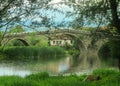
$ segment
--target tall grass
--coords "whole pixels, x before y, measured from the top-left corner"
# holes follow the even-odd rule
[[[32,59],[53,59],[63,57],[65,56],[65,50],[63,48],[55,46],[43,47],[28,46],[30,47],[21,46],[23,47],[5,47],[3,51],[2,50],[2,55],[4,55],[5,59],[15,60],[19,59],[17,60]]]
[[[101,80],[95,81],[83,81],[85,77],[86,78],[87,75],[78,76],[78,75],[62,76],[63,75],[57,76],[51,76],[47,73],[45,72],[36,74],[32,74],[27,76],[23,78],[16,76],[4,76],[0,77],[0,86],[120,86],[120,72],[115,71],[111,70],[95,70],[93,73],[93,75],[97,75],[96,74],[100,76],[102,76]]]
[[[34,82],[35,81],[25,79],[17,76],[1,76],[0,79],[0,86],[38,86],[40,85],[36,85],[38,84]]]

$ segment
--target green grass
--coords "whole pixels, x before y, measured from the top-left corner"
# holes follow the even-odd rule
[[[113,70],[104,69],[101,69],[93,71],[92,75],[98,75],[102,77],[101,80],[95,81],[84,81],[84,79],[85,79],[87,75],[83,75],[79,76],[75,75],[64,76],[60,75],[56,76],[51,76],[47,73],[46,72],[34,74],[29,75],[23,78],[16,76],[1,76],[0,79],[0,86],[120,86],[120,72]]]
[[[31,81],[27,79],[16,76],[1,76],[0,79],[0,86],[38,86],[36,84],[38,83],[35,83],[35,82],[31,80]]]

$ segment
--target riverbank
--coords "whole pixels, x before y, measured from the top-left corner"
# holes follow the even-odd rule
[[[46,72],[34,74],[29,75],[23,78],[18,76],[0,76],[0,86],[120,86],[120,72],[119,72],[115,70],[101,69],[97,69],[99,70],[94,70],[93,73],[89,74],[93,76],[97,76],[101,77],[97,80],[98,79],[94,80],[84,80],[90,75],[80,75],[72,74],[68,76],[59,75],[57,76],[51,76],[47,73]]]
[[[56,46],[45,46],[41,47],[35,46],[26,46],[28,47],[24,46],[15,46],[9,47],[10,46],[3,48],[5,49],[0,48],[0,61],[1,59],[12,60],[27,60],[25,59],[30,60],[37,60],[42,59],[46,60],[55,59],[59,59],[61,57],[65,57],[66,53],[64,49],[62,47]]]

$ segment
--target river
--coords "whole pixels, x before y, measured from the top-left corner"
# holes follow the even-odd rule
[[[38,60],[34,61],[7,61],[5,60],[0,62],[0,73],[1,77],[3,75],[18,75],[23,77],[32,73],[41,72],[48,72],[52,74],[54,73],[58,74],[56,73],[61,73],[67,71],[70,67],[71,66],[70,59],[69,57],[65,57],[67,58],[57,60],[45,61],[36,61]]]
[[[70,57],[65,57],[67,58],[63,58],[56,60],[45,61],[43,60],[36,61],[38,60],[32,61],[9,61],[11,60],[7,61],[7,60],[0,61],[0,76],[7,75],[17,75],[22,77],[26,77],[24,76],[34,73],[43,72],[47,72],[51,74],[63,74],[76,73],[80,74],[87,73],[91,72],[94,68],[98,68],[98,66],[90,67],[86,67],[77,59]]]
[[[65,57],[67,58],[57,60],[43,61],[42,60],[38,61],[37,60],[35,61],[8,61],[4,60],[0,62],[0,76],[5,75],[18,75],[23,77],[32,73],[43,72],[48,72],[52,74],[56,74],[65,72],[65,71],[69,70],[69,69],[71,65],[70,59],[69,57]]]

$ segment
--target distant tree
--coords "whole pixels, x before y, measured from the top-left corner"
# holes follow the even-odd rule
[[[18,25],[16,26],[9,31],[9,33],[14,33],[25,32],[25,30],[22,26]]]

